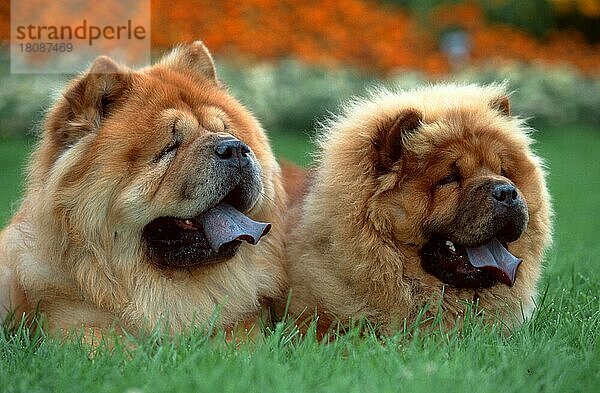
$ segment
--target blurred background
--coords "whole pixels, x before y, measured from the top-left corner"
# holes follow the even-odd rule
[[[595,154],[600,145],[600,0],[484,0],[461,1],[422,0],[247,0],[241,1],[187,0],[151,0],[151,39],[153,56],[157,57],[178,42],[202,39],[216,57],[219,73],[232,92],[256,114],[268,131],[278,154],[304,165],[310,162],[310,136],[316,123],[353,94],[362,94],[380,84],[395,88],[408,88],[438,81],[489,82],[507,80],[511,92],[514,111],[539,130],[539,138],[550,160],[576,161],[576,156]],[[0,207],[0,222],[5,222],[21,189],[23,163],[38,131],[39,122],[56,92],[73,75],[26,75],[9,73],[10,3],[4,0],[0,5]],[[579,163],[581,171],[598,171],[597,159]]]

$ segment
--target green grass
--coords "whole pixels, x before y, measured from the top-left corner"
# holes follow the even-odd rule
[[[18,202],[23,188],[25,164],[28,153],[31,149],[32,142],[28,140],[24,140],[0,139],[0,224],[3,226],[18,207]]]
[[[370,336],[359,337],[353,332],[330,344],[318,344],[312,338],[300,339],[282,324],[259,344],[238,347],[194,331],[175,339],[146,338],[131,350],[119,345],[110,351],[105,348],[90,360],[87,348],[78,344],[42,338],[31,340],[25,335],[12,336],[0,332],[0,391],[72,391],[133,392],[188,391],[249,391],[264,392],[295,391],[376,392],[380,391],[453,392],[534,392],[598,391],[600,356],[600,245],[600,215],[600,131],[586,129],[567,129],[537,134],[537,149],[546,160],[550,171],[549,184],[554,200],[556,218],[554,247],[548,256],[542,288],[547,288],[547,294],[534,319],[507,337],[496,330],[483,328],[476,324],[460,335],[438,333],[408,338],[401,334],[383,343]],[[2,218],[8,217],[19,194],[19,172],[23,165],[23,154],[29,147],[17,142],[0,142],[2,188],[0,194]],[[273,135],[275,151],[293,160],[306,164],[308,147],[303,140],[289,134]]]
[[[290,132],[278,132],[272,134],[270,139],[273,146],[274,153],[278,156],[294,162],[303,166],[309,165],[311,161],[312,144],[307,141],[311,138],[306,134],[302,134]]]

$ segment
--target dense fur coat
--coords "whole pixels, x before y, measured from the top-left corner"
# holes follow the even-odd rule
[[[31,157],[27,188],[21,207],[0,237],[0,318],[15,310],[18,316],[37,310],[44,315],[50,329],[68,329],[74,327],[103,328],[113,325],[135,332],[152,328],[163,321],[173,331],[209,321],[218,306],[220,310],[217,326],[227,327],[240,322],[253,321],[259,314],[263,301],[279,293],[284,285],[281,262],[281,223],[284,200],[279,167],[272,153],[267,136],[253,116],[225,91],[217,77],[211,56],[201,42],[178,47],[154,65],[137,71],[116,64],[106,57],[99,57],[87,72],[72,82],[48,113],[39,145]],[[243,242],[233,257],[209,264],[180,268],[165,268],[157,265],[145,249],[142,233],[147,224],[158,217],[169,216],[181,218],[194,216],[218,202],[231,188],[215,163],[213,143],[224,138],[238,143],[252,168],[253,193],[246,206],[246,214],[256,220],[272,223],[272,231],[254,246]]]
[[[288,217],[289,236],[286,249],[286,266],[290,283],[290,314],[301,322],[318,314],[320,333],[326,331],[334,320],[343,323],[365,317],[384,332],[392,331],[406,322],[410,325],[425,306],[425,320],[441,310],[445,326],[451,327],[464,315],[466,304],[475,301],[490,321],[498,317],[508,324],[520,322],[532,314],[545,251],[551,240],[551,208],[542,162],[532,150],[530,133],[521,120],[510,115],[510,105],[503,86],[477,86],[439,85],[410,91],[396,92],[380,91],[365,99],[357,99],[346,107],[342,114],[325,124],[317,160],[307,193],[300,205]],[[519,239],[508,243],[508,250],[522,260],[513,287],[500,282],[485,288],[459,288],[446,284],[424,270],[421,257],[424,247],[436,236],[443,236],[456,244],[475,245],[495,235],[497,218],[489,204],[495,201],[482,191],[487,184],[509,187],[515,199],[520,201]]]

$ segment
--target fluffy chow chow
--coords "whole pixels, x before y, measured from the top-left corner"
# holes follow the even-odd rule
[[[41,311],[51,330],[81,327],[101,329],[113,325],[135,333],[164,322],[173,331],[208,322],[219,305],[218,326],[226,327],[254,322],[264,302],[282,289],[280,226],[283,201],[280,171],[271,151],[267,137],[253,116],[226,92],[217,78],[211,55],[201,42],[180,46],[150,67],[134,71],[105,57],[97,58],[88,71],[73,81],[50,110],[45,121],[43,135],[29,163],[29,181],[22,205],[0,238],[0,316]]]
[[[532,313],[545,250],[551,239],[551,208],[541,161],[531,149],[532,140],[523,122],[510,114],[510,105],[503,86],[441,85],[404,92],[379,92],[364,100],[356,100],[325,126],[315,169],[304,198],[288,218],[289,236],[286,248],[286,266],[290,283],[290,313],[301,322],[318,314],[320,334],[334,323],[365,318],[385,332],[413,321],[425,309],[425,320],[440,312],[446,327],[451,327],[463,317],[469,303],[473,303],[490,321],[499,319],[510,325],[518,324]]]

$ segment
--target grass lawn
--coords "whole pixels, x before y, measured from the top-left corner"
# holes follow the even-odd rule
[[[438,334],[408,338],[399,336],[382,343],[371,337],[344,336],[332,344],[319,344],[310,338],[300,339],[282,325],[257,345],[237,347],[198,333],[191,333],[175,339],[163,340],[156,337],[141,340],[137,347],[128,350],[118,345],[111,350],[103,349],[92,359],[88,358],[86,348],[74,343],[64,343],[50,339],[31,340],[0,333],[0,392],[92,391],[109,392],[212,391],[301,392],[323,391],[348,392],[409,391],[424,392],[543,392],[597,391],[600,380],[600,242],[597,237],[600,232],[600,131],[573,128],[539,133],[537,149],[546,160],[550,173],[549,182],[556,213],[554,246],[547,258],[542,290],[547,289],[547,294],[534,319],[507,337],[495,330],[476,326],[464,332],[462,336]],[[23,142],[0,141],[0,221],[7,220],[19,195],[24,152],[29,148]],[[272,135],[275,152],[301,163],[309,162],[304,152],[309,150],[303,139],[287,134]]]
[[[2,227],[15,211],[18,207],[19,198],[23,189],[24,174],[25,164],[28,152],[32,149],[33,142],[29,140],[6,140],[0,139],[0,223]]]

